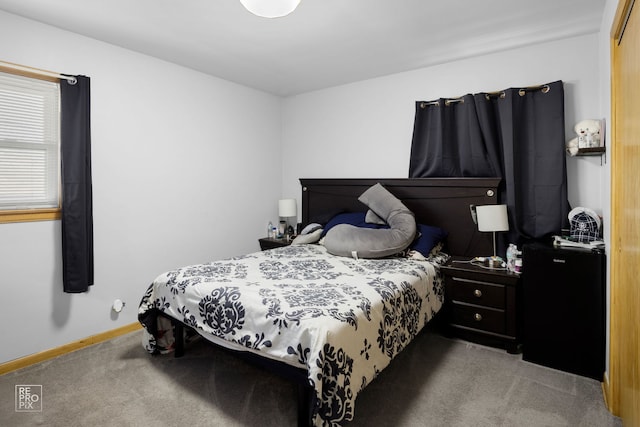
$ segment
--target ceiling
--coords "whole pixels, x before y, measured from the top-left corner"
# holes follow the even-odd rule
[[[531,44],[598,32],[606,0],[302,0],[297,10],[285,17],[274,19],[259,18],[246,11],[238,0],[0,0],[0,10],[12,13],[181,65],[234,82],[281,96],[287,96],[433,65],[454,60]]]

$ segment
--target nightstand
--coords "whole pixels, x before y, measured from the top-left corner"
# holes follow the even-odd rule
[[[276,238],[259,238],[259,242],[261,250],[273,249],[274,248],[287,246],[291,244],[291,240],[288,240],[285,238],[280,239]]]
[[[510,353],[520,353],[520,332],[519,310],[520,278],[518,274],[502,270],[494,270],[470,263],[468,258],[454,256],[444,265],[440,267],[445,283],[445,294],[444,315],[445,327],[448,334],[479,343],[504,348]]]

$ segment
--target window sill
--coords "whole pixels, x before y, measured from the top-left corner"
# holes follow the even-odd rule
[[[58,207],[53,209],[45,209],[23,210],[4,211],[0,211],[0,223],[27,222],[53,220],[57,220],[61,219],[61,211]]]

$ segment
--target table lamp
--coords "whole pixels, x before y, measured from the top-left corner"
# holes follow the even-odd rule
[[[285,224],[285,230],[282,230],[282,234],[286,234],[286,231],[291,224],[289,224],[289,218],[294,217],[297,219],[297,204],[295,199],[281,199],[278,204],[279,216],[282,221],[284,218]]]
[[[504,231],[508,231],[509,229],[507,210],[507,205],[485,205],[481,206],[476,206],[476,210],[478,229],[481,232],[493,232],[493,256],[489,257],[484,260],[486,266],[490,268],[502,268],[503,266],[504,260],[496,255],[496,232]]]

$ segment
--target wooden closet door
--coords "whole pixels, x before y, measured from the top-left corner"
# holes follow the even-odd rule
[[[611,319],[610,342],[610,386],[608,395],[609,405],[613,413],[622,417],[625,426],[640,426],[640,212],[640,9],[640,2],[633,8],[633,0],[620,0],[612,29],[612,117],[611,210],[612,215],[611,232]]]

